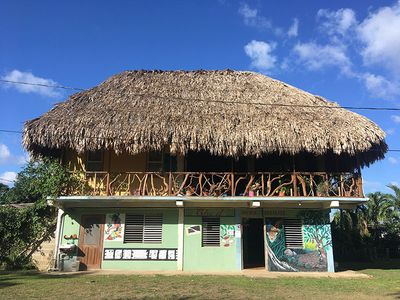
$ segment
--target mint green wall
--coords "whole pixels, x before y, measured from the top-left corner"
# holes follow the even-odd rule
[[[122,214],[131,213],[161,213],[163,216],[163,221],[162,244],[124,243],[122,241],[103,241],[103,248],[178,248],[178,209],[91,209],[84,208],[80,209],[67,210],[64,217],[64,224],[62,232],[62,244],[70,244],[73,240],[63,238],[66,235],[78,234],[78,239],[73,241],[77,245],[79,245],[79,236],[81,216],[85,214],[103,214],[105,215],[118,212]],[[177,270],[177,261],[119,261],[115,260],[113,261],[102,261],[101,269],[106,269],[144,270]]]
[[[163,215],[162,244],[124,243],[122,241],[104,241],[104,248],[174,248],[178,249],[178,209],[127,209],[125,210],[110,210],[106,213],[113,213],[117,212],[124,213],[134,213],[143,214],[149,213],[151,214],[160,213]],[[113,269],[136,270],[177,270],[177,261],[119,261],[115,260],[111,261],[103,260],[102,265],[102,269]]]
[[[187,228],[194,225],[202,225],[202,217],[198,216],[195,217],[191,216],[185,216],[184,251],[184,258],[183,269],[186,271],[237,271],[236,254],[237,251],[236,244],[239,240],[234,237],[232,238],[229,247],[225,247],[222,238],[220,247],[202,247],[201,237],[202,238],[201,232],[193,235],[188,235]],[[220,221],[221,227],[228,225],[235,227],[235,216],[231,217],[221,217]],[[222,234],[222,227],[221,229],[221,236]]]
[[[75,211],[67,211],[64,217],[64,225],[62,229],[61,236],[62,236],[61,243],[63,245],[69,244],[73,244],[78,245],[79,243],[80,220],[80,213],[74,210]],[[76,239],[67,239],[63,237],[67,236],[69,237],[69,236],[76,234],[78,238]]]

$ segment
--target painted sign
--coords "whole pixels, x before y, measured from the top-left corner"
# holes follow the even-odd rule
[[[111,214],[107,214],[106,217],[106,221],[104,233],[105,237],[103,238],[107,241],[123,241],[123,236],[124,218],[124,214],[117,213],[113,213]]]
[[[192,225],[194,226],[190,226],[186,228],[187,234],[188,235],[194,235],[199,234],[201,233],[201,229],[200,225]]]
[[[153,261],[151,260],[158,261],[177,261],[177,249],[137,249],[139,248],[134,249],[112,248],[104,248],[104,253],[103,260],[130,260],[135,261],[140,260]]]
[[[235,216],[235,209],[231,208],[217,208],[213,209],[193,208],[189,208],[185,209],[185,216],[195,216],[216,217],[231,217]]]

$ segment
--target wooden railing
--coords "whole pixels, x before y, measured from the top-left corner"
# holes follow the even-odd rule
[[[204,197],[208,196],[215,197],[233,196],[266,197],[280,196],[305,197],[363,197],[361,176],[357,173],[342,173],[336,174],[320,172],[266,173],[237,173],[189,172],[172,172],[168,173],[140,172],[110,173],[106,172],[85,172],[83,176],[83,184],[79,188],[75,188],[68,193],[78,195],[125,195],[148,196],[183,196]]]

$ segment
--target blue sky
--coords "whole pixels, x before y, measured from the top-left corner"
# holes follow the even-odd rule
[[[4,79],[87,88],[93,87],[115,73],[130,69],[222,69],[251,70],[260,72],[343,105],[400,107],[400,1],[232,1],[64,1],[16,1],[3,2],[0,12],[0,77]],[[21,130],[25,121],[36,117],[50,109],[55,103],[65,100],[71,92],[57,89],[0,84],[0,129]],[[387,183],[400,183],[400,153],[389,152],[384,160],[363,171],[366,191],[384,190]],[[0,177],[11,180],[24,164],[26,157],[18,134],[0,133]],[[400,149],[400,113],[384,111],[357,111],[376,122],[386,131],[389,148]]]

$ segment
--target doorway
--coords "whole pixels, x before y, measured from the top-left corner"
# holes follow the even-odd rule
[[[79,240],[79,250],[80,270],[100,269],[101,265],[102,255],[104,229],[105,215],[82,215],[81,220],[81,224]]]
[[[244,218],[242,223],[243,225],[243,268],[254,268],[265,267],[264,232],[263,227],[264,223],[262,218]]]

